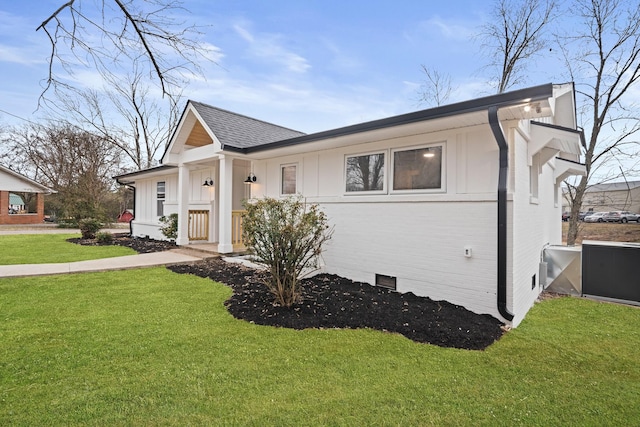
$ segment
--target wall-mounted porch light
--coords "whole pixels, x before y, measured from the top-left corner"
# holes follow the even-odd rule
[[[209,177],[207,177],[202,185],[204,187],[210,187],[214,186],[214,181]]]
[[[257,180],[256,176],[252,173],[250,173],[246,180],[243,182],[246,184],[251,184],[256,182]]]
[[[524,106],[524,112],[528,113],[529,112],[533,109],[537,114],[540,114],[541,112],[541,107],[539,103],[534,103],[536,104],[528,104]]]

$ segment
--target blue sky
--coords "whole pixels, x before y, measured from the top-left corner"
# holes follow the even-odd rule
[[[452,102],[489,94],[493,91],[486,83],[486,72],[481,69],[488,61],[480,53],[480,42],[473,38],[490,13],[491,2],[456,0],[445,2],[411,1],[332,1],[254,0],[232,1],[186,0],[183,5],[193,13],[192,20],[203,26],[203,41],[211,46],[217,64],[205,64],[205,80],[195,80],[183,91],[185,97],[306,132],[315,132],[426,108],[417,101],[417,90],[424,81],[421,64],[449,73],[456,89],[451,98]],[[47,72],[46,59],[50,48],[45,34],[34,29],[64,0],[20,1],[0,0],[0,124],[22,124],[15,116],[36,121],[43,113],[35,111],[43,80]],[[541,68],[530,73],[526,86],[551,82],[552,78]],[[99,86],[98,77],[89,70],[77,77],[80,85]],[[94,4],[94,0],[84,0],[87,6]]]

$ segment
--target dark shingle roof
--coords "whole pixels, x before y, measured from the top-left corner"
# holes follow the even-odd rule
[[[195,108],[209,127],[221,141],[224,149],[240,152],[245,154],[301,144],[417,122],[442,118],[486,110],[490,107],[510,107],[527,102],[539,101],[553,96],[554,84],[545,84],[537,86],[428,109],[316,133],[307,134],[241,115],[198,102],[189,101]]]
[[[209,128],[216,136],[222,144],[223,148],[233,147],[241,149],[262,145],[306,135],[305,133],[297,131],[235,113],[198,102],[193,101],[189,101],[194,107]]]

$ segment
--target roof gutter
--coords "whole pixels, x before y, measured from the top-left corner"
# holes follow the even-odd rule
[[[501,316],[508,321],[513,320],[514,314],[509,311],[507,307],[507,195],[508,161],[508,145],[500,125],[498,117],[498,106],[493,105],[488,108],[488,113],[489,123],[499,148],[499,170],[498,189],[497,240],[497,298],[498,310]]]
[[[348,126],[336,129],[310,134],[251,147],[235,147],[228,145],[224,145],[224,150],[248,154],[301,144],[339,137],[396,126],[404,125],[422,121],[449,117],[456,115],[483,111],[492,105],[498,108],[512,106],[516,103],[545,99],[553,94],[553,84],[544,84],[538,86],[461,102],[386,118]]]

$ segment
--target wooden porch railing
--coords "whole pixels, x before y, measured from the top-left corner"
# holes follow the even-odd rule
[[[243,233],[242,217],[245,211],[246,210],[232,210],[232,242],[234,249],[239,248],[244,248]]]
[[[198,241],[202,240],[207,242],[209,239],[209,210],[189,210],[189,215],[188,236],[189,240]]]

